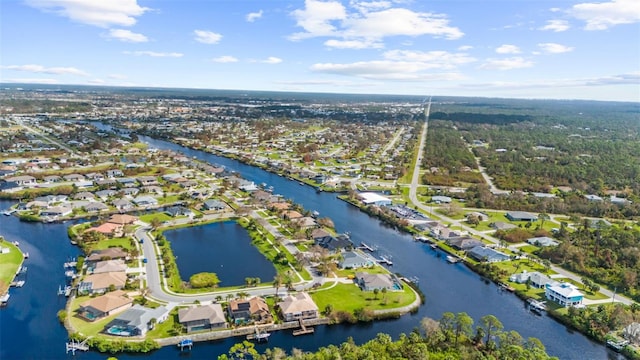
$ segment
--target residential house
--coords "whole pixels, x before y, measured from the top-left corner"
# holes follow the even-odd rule
[[[164,192],[160,186],[155,185],[151,185],[149,186],[145,186],[141,188],[142,191],[148,193],[158,195],[162,195],[165,193]]]
[[[123,172],[121,170],[117,169],[113,169],[111,170],[107,170],[106,172],[106,176],[109,178],[116,178],[124,176]]]
[[[221,210],[225,209],[226,205],[225,203],[219,200],[215,199],[210,199],[203,202],[203,210],[209,211],[214,210],[218,211]]]
[[[16,182],[12,181],[11,181],[4,180],[0,181],[0,191],[7,192],[14,192],[22,190],[24,187],[20,184]]]
[[[139,219],[135,216],[124,214],[113,214],[108,220],[108,222],[111,223],[120,225],[124,226],[125,225],[130,225],[134,223]]]
[[[347,269],[352,269],[364,267],[368,267],[374,265],[373,261],[360,253],[355,251],[346,251],[342,253],[342,258],[339,264],[340,268]]]
[[[430,231],[430,235],[434,237],[439,240],[447,240],[453,238],[460,237],[461,233],[457,230],[453,230],[443,225],[439,224],[439,225],[431,228]]]
[[[484,245],[484,243],[476,239],[466,236],[462,237],[457,237],[451,238],[446,240],[447,244],[455,249],[467,251],[476,247]]]
[[[291,294],[285,297],[283,301],[276,303],[284,320],[285,321],[297,321],[300,319],[316,319],[319,315],[318,308],[308,293],[304,292],[293,294]]]
[[[107,249],[97,250],[93,251],[86,259],[85,257],[85,262],[95,262],[103,260],[116,259],[125,259],[128,257],[128,253],[123,249],[119,247],[112,247]]]
[[[123,195],[126,196],[130,197],[135,196],[140,192],[140,189],[131,187],[127,188],[124,188],[120,190]]]
[[[114,237],[121,236],[123,228],[122,225],[107,222],[98,226],[89,228],[85,231],[94,231],[110,237]]]
[[[117,290],[94,298],[92,298],[80,304],[80,308],[78,310],[78,314],[85,319],[89,321],[93,321],[112,315],[119,313],[131,307],[133,303],[133,299],[126,296],[125,292],[121,290]]]
[[[127,211],[131,210],[135,208],[135,205],[128,200],[126,199],[116,199],[112,201],[112,204],[117,210],[122,211]]]
[[[285,219],[292,220],[299,219],[303,217],[303,215],[297,211],[293,210],[287,210],[282,213],[282,218]]]
[[[157,185],[158,183],[158,181],[156,177],[154,176],[141,176],[137,178],[137,181],[143,186]]]
[[[117,178],[116,181],[126,188],[130,188],[137,187],[137,183],[136,179],[132,178]]]
[[[273,322],[273,317],[265,300],[260,297],[253,297],[249,299],[240,299],[232,300],[229,304],[229,315],[235,324],[242,323],[253,322],[261,324]]]
[[[577,306],[582,304],[584,296],[577,288],[575,285],[569,283],[563,282],[552,282],[545,285],[545,297],[550,300],[554,301],[565,307],[570,306]]]
[[[313,227],[319,226],[318,225],[314,218],[310,217],[304,217],[296,219],[293,221],[303,229]]]
[[[124,288],[127,280],[127,275],[124,271],[110,272],[88,275],[81,281],[78,287],[78,294],[90,294],[103,293],[107,291],[111,288],[120,289]]]
[[[502,230],[504,231],[513,229],[517,228],[517,226],[513,224],[502,222],[493,222],[495,223],[491,223],[489,226],[497,230]]]
[[[66,216],[72,214],[72,208],[64,206],[53,206],[55,207],[50,207],[41,211],[40,214],[41,217],[47,217],[54,218]]]
[[[56,175],[54,175],[44,176],[43,181],[46,183],[56,183],[62,181],[62,179],[60,176]]]
[[[158,204],[158,200],[150,196],[139,196],[133,199],[133,203],[137,205],[138,206],[143,207],[154,206]]]
[[[374,274],[362,272],[355,273],[355,282],[362,290],[367,291],[372,291],[376,289],[380,290],[384,289],[392,291],[397,290],[401,290],[402,286],[398,279],[394,276],[390,274]]]
[[[9,177],[5,178],[6,183],[7,182],[12,182],[24,187],[27,187],[36,185],[36,178],[32,176],[28,175],[23,175],[19,176]]]
[[[170,216],[174,217],[181,216],[185,216],[192,217],[195,215],[192,210],[186,207],[182,206],[171,206],[173,207],[166,208],[164,212]]]
[[[599,202],[603,201],[603,198],[597,195],[592,194],[584,195],[584,197],[589,201],[595,202]]]
[[[72,196],[72,199],[77,200],[87,200],[91,201],[95,200],[95,196],[90,192],[82,191],[84,192],[79,192]]]
[[[143,336],[157,324],[164,322],[168,317],[170,310],[163,306],[153,309],[144,307],[136,304],[120,314],[106,326],[105,331],[108,335],[123,336]]]
[[[479,261],[492,263],[493,262],[499,262],[509,260],[510,256],[494,249],[482,246],[476,246],[467,252],[467,255],[473,259]]]
[[[105,260],[96,262],[91,273],[95,274],[113,272],[121,272],[126,271],[127,267],[123,259],[117,259],[113,260]]]
[[[559,244],[555,239],[548,237],[544,236],[546,237],[538,237],[530,238],[526,240],[529,244],[537,246],[545,247],[552,246],[556,246]]]
[[[117,193],[118,192],[112,189],[107,189],[105,190],[101,190],[96,192],[95,195],[101,199],[101,200],[105,201],[111,197],[116,195]]]
[[[290,203],[286,202],[273,202],[268,205],[268,208],[273,211],[281,211],[290,209],[291,205]]]
[[[224,312],[220,304],[210,304],[208,305],[204,305],[179,309],[178,314],[178,322],[187,328],[187,332],[225,328],[227,327],[227,324]]]
[[[431,201],[432,202],[438,204],[448,204],[452,202],[452,198],[447,196],[442,196],[436,195],[438,196],[432,196]]]
[[[95,212],[108,211],[109,207],[101,202],[90,202],[90,203],[84,206],[85,210],[88,212]]]
[[[532,286],[538,288],[543,288],[549,283],[553,282],[553,280],[543,274],[539,272],[527,272],[526,270],[521,273],[514,274],[510,276],[509,280],[513,282],[520,283],[528,283]]]
[[[322,247],[327,249],[331,251],[338,251],[342,249],[349,249],[354,247],[354,246],[347,234],[341,234],[335,237],[330,235],[321,237],[314,237],[314,244]]]
[[[78,174],[67,174],[69,175],[64,175],[63,178],[65,181],[72,182],[84,181],[85,179],[86,178],[82,175]]]
[[[103,188],[114,187],[116,186],[117,182],[113,179],[104,179],[102,180],[95,180],[94,183],[95,185]]]
[[[538,219],[537,215],[528,212],[520,211],[511,211],[506,213],[505,217],[511,221],[526,221],[533,222],[538,220]]]
[[[388,206],[392,204],[392,200],[388,198],[376,193],[370,192],[362,192],[357,195],[361,202],[366,205],[384,206]]]

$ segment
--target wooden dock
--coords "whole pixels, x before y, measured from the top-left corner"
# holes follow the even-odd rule
[[[74,356],[77,350],[86,351],[90,350],[88,344],[87,346],[87,341],[92,337],[88,337],[88,338],[81,342],[75,341],[76,340],[71,340],[71,342],[67,342],[66,345],[66,351],[67,353],[71,352]]]
[[[364,242],[361,242],[360,245],[361,245],[360,248],[364,250],[366,250],[370,252],[373,252],[374,250],[373,248]]]
[[[304,323],[302,319],[299,319],[299,323],[301,328],[297,330],[294,330],[292,334],[293,336],[297,336],[302,335],[314,333],[314,328],[312,327],[307,328]]]

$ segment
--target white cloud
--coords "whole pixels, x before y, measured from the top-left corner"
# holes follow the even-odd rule
[[[122,74],[112,74],[108,75],[108,78],[113,79],[122,80],[127,78],[127,76]]]
[[[116,39],[125,42],[140,43],[149,41],[145,35],[137,33],[133,33],[132,31],[123,29],[110,29],[108,37]]]
[[[542,88],[573,87],[592,87],[616,85],[637,85],[640,80],[640,72],[633,72],[631,73],[591,78],[557,79],[546,79],[530,81],[506,82],[500,82],[465,84],[467,88],[473,87],[487,89],[485,88],[502,89],[519,89]]]
[[[277,64],[283,62],[283,60],[277,57],[270,56],[272,57],[268,57],[268,58],[261,61],[260,62],[268,64]]]
[[[384,59],[396,61],[406,61],[420,63],[424,69],[436,68],[443,69],[451,69],[455,68],[459,65],[473,62],[477,60],[464,53],[451,53],[444,51],[435,51],[425,52],[405,50],[393,50],[383,53]]]
[[[555,53],[553,54],[561,53],[570,52],[574,50],[574,48],[560,44],[554,43],[539,43],[538,45],[544,52],[549,53]]]
[[[87,76],[88,74],[83,71],[73,67],[45,67],[41,65],[29,64],[24,65],[14,65],[2,66],[2,68],[10,70],[37,73],[42,73],[60,75],[72,75]]]
[[[391,8],[392,3],[388,1],[375,1],[367,2],[351,1],[349,11],[342,3],[335,1],[328,1],[306,0],[304,9],[294,10],[291,14],[296,20],[297,26],[303,28],[304,32],[294,33],[288,38],[295,41],[315,37],[332,37],[340,39],[327,42],[341,48],[360,48],[365,44],[370,44],[372,48],[381,47],[383,38],[393,36],[415,36],[429,35],[436,37],[450,39],[457,39],[465,35],[458,28],[450,26],[446,15],[423,12],[416,12],[403,8]]]
[[[328,47],[334,48],[345,49],[363,49],[378,48],[382,48],[383,44],[379,42],[368,40],[342,40],[330,39],[323,44]]]
[[[44,84],[58,84],[59,82],[58,80],[50,78],[14,78],[10,79],[2,79],[2,82],[13,83],[25,83]]]
[[[330,23],[336,20],[344,20],[347,16],[345,7],[340,2],[334,1],[329,1],[305,0],[305,9],[300,9],[294,10],[291,14],[296,20],[298,26],[303,28],[306,32],[293,34],[288,38],[295,41],[318,36],[329,36],[336,35],[336,27]]]
[[[253,12],[246,15],[246,21],[249,22],[253,22],[256,20],[261,18],[263,14],[263,10],[259,10],[258,12]]]
[[[564,20],[548,20],[546,25],[538,29],[546,31],[562,32],[568,30],[570,27],[568,21]]]
[[[223,36],[220,34],[213,32],[205,30],[194,30],[195,40],[202,43],[209,44],[216,44],[221,40]]]
[[[77,22],[106,28],[112,26],[132,26],[137,22],[136,18],[144,14],[149,8],[142,7],[137,4],[137,0],[108,0],[104,1],[92,0],[25,0],[26,4],[32,7],[48,12],[52,12],[56,14],[70,19]]]
[[[311,70],[316,72],[358,77],[366,79],[381,80],[412,81],[447,80],[459,80],[463,78],[460,74],[455,72],[435,73],[426,72],[426,70],[440,67],[436,65],[423,62],[413,61],[375,60],[341,64],[335,63],[318,63],[311,66]]]
[[[640,1],[636,0],[611,0],[613,1],[598,3],[582,3],[574,5],[567,11],[569,15],[586,22],[585,30],[604,30],[616,25],[624,24],[628,24],[640,22]]]
[[[534,63],[521,57],[513,57],[509,58],[497,59],[494,58],[485,60],[485,63],[479,67],[485,69],[508,70],[514,69],[527,68],[532,67]]]
[[[516,54],[521,53],[521,51],[518,46],[507,44],[505,44],[495,49],[495,52],[501,54]]]
[[[164,52],[144,51],[125,51],[122,53],[129,55],[140,56],[161,57],[166,57],[179,58],[183,56],[183,54],[182,53],[172,52]]]
[[[222,63],[234,63],[239,61],[238,59],[232,56],[231,56],[225,55],[227,56],[222,56],[212,59],[213,62]]]
[[[457,50],[462,51],[467,51],[473,49],[473,46],[469,45],[462,45],[464,46],[459,46],[457,49]]]
[[[87,83],[97,85],[104,85],[105,83],[106,82],[102,79],[90,79],[92,80],[88,80]]]

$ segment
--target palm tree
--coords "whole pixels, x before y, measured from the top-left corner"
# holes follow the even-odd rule
[[[276,290],[275,296],[278,297],[278,292],[279,288],[282,284],[283,283],[283,279],[281,275],[280,274],[276,274],[274,277],[273,284]]]

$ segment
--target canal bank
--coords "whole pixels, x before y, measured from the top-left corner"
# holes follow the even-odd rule
[[[333,219],[339,231],[349,231],[355,243],[365,242],[392,256],[394,263],[392,271],[418,279],[420,288],[426,294],[427,302],[417,313],[386,321],[351,325],[329,326],[317,326],[313,336],[295,337],[287,331],[274,332],[267,343],[258,345],[257,349],[262,352],[268,347],[280,347],[290,352],[293,348],[312,350],[331,344],[338,344],[350,337],[357,343],[362,343],[382,332],[397,338],[400,333],[407,333],[420,326],[420,320],[426,316],[439,320],[444,312],[467,312],[477,321],[486,314],[496,315],[508,330],[516,330],[524,337],[536,337],[542,340],[550,354],[563,359],[605,359],[610,355],[602,344],[594,343],[548,318],[531,315],[515,296],[501,292],[492,284],[485,284],[479,276],[462,266],[449,264],[442,258],[438,258],[428,246],[414,241],[411,236],[403,234],[337,199],[334,194],[318,193],[313,189],[237,162],[200,152],[195,152],[167,143],[159,143],[156,147],[168,148],[173,145],[175,150],[239,171],[243,176],[257,183],[264,182],[274,187],[274,191],[303,205]],[[64,276],[60,265],[70,256],[76,256],[79,251],[69,244],[66,234],[66,224],[34,224],[20,223],[14,218],[2,223],[0,232],[13,240],[19,240],[23,248],[31,253],[33,259],[39,261],[30,267],[29,281],[13,307],[0,311],[0,328],[12,330],[0,337],[0,359],[57,359],[67,358],[62,345],[67,339],[66,330],[56,321],[55,313],[64,306],[64,298],[56,298],[55,293]],[[192,358],[212,358],[226,351],[242,337],[196,344],[191,353]],[[152,353],[152,358],[173,358],[179,356],[179,351],[173,347],[166,347]],[[104,359],[104,355],[89,352],[76,355],[85,359]],[[118,354],[119,359],[140,359],[141,355]],[[9,203],[3,202],[0,207],[8,208]],[[34,258],[36,249],[40,253]]]

